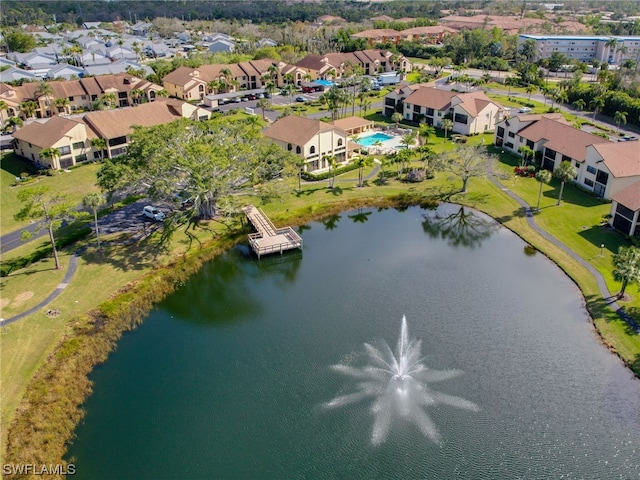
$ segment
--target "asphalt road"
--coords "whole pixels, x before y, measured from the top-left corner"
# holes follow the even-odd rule
[[[99,231],[100,235],[108,235],[125,232],[134,235],[144,232],[156,222],[142,215],[142,210],[145,205],[152,204],[147,198],[125,206],[117,211],[110,213],[99,219]],[[25,243],[21,241],[21,235],[24,230],[34,231],[38,225],[31,225],[31,226],[9,233],[0,237],[0,252],[4,254],[16,248]],[[39,234],[34,235],[30,241],[40,238],[47,235],[47,229],[42,229]],[[167,213],[170,209],[168,206],[160,204],[159,208]]]

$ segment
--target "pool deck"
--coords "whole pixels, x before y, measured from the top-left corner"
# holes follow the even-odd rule
[[[249,205],[243,208],[248,220],[258,232],[248,235],[250,245],[259,258],[263,255],[274,253],[282,253],[287,250],[296,249],[302,250],[303,246],[303,239],[290,227],[276,228],[263,211],[253,205]]]

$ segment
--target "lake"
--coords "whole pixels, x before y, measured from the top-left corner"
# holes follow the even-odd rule
[[[86,416],[69,451],[79,479],[143,478],[350,478],[435,478],[504,479],[527,478],[637,478],[640,474],[640,381],[597,340],[578,288],[545,256],[528,251],[523,241],[482,214],[445,203],[436,210],[362,210],[346,212],[303,227],[304,252],[263,258],[259,263],[242,245],[213,260],[156,308],[136,331],[126,334],[106,363],[93,371],[94,392],[85,405]],[[414,418],[403,414],[391,417],[383,442],[373,442],[375,395],[328,410],[330,400],[376,386],[336,370],[365,369],[371,361],[365,342],[382,351],[385,341],[394,349],[405,314],[410,337],[422,340],[423,366],[434,371],[458,370],[458,375],[424,386],[477,405],[476,411],[441,402],[421,408],[440,434],[438,441],[423,433]]]

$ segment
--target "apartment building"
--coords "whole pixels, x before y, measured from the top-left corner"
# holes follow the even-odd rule
[[[555,52],[562,53],[570,59],[588,63],[594,59],[614,65],[622,64],[627,60],[639,61],[640,57],[640,36],[612,36],[608,37],[600,36],[545,35],[529,35],[521,34],[518,38],[519,46],[527,40],[535,41],[536,60],[548,58]]]

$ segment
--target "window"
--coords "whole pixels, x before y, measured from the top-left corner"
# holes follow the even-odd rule
[[[67,98],[69,99],[68,100],[71,102],[73,102],[74,98],[75,97],[71,96]]]
[[[591,174],[596,174],[596,168],[592,166],[588,165],[590,166],[587,166],[587,172]]]
[[[463,114],[459,114],[457,112],[454,116],[454,121],[458,123],[467,124],[468,122],[468,116]]]
[[[299,154],[301,153],[301,148],[300,146],[296,146],[296,153]]]
[[[513,132],[508,132],[508,136],[511,138],[515,138],[515,133]]]
[[[584,182],[584,184],[590,187],[592,187],[594,186],[594,182],[593,181],[589,179],[585,179]]]
[[[71,150],[69,146],[62,146],[64,147],[59,147],[58,149],[61,155],[66,155],[71,153]]]
[[[413,107],[413,111],[416,112],[420,112],[420,108],[422,108],[418,105],[414,105]]]
[[[315,146],[311,146],[309,152],[311,153],[309,154],[314,154],[316,153],[316,149]]]
[[[290,142],[287,146],[287,150],[290,151],[292,150],[292,145]]]
[[[505,147],[513,149],[514,146],[512,142],[507,142],[503,145],[505,145]]]
[[[114,138],[108,140],[108,145],[111,146],[121,145],[122,144],[127,143],[127,141],[126,136],[123,136]]]
[[[569,157],[563,154],[562,157],[562,161],[566,161],[571,162],[572,159]]]
[[[434,109],[432,108],[426,108],[426,115],[429,116],[433,116],[434,114]]]
[[[608,180],[608,173],[598,170],[597,173],[596,178],[596,182],[600,183],[601,184],[606,185]]]
[[[338,147],[339,146],[342,146],[343,144],[343,139],[341,138],[339,138],[337,142]]]
[[[122,155],[126,153],[126,147],[120,147],[122,148],[118,148],[111,150],[111,155],[112,157],[116,157]]]
[[[87,156],[86,154],[76,155],[75,160],[77,162],[83,162],[87,160]]]
[[[84,148],[84,142],[77,142],[72,144],[72,148],[75,150],[76,149],[80,149]]]
[[[616,208],[616,214],[620,215],[631,220],[633,219],[634,213],[632,210],[619,203],[618,204]]]
[[[503,127],[498,127],[497,130],[497,136],[501,138],[505,137],[504,136],[504,133],[505,131]]]

